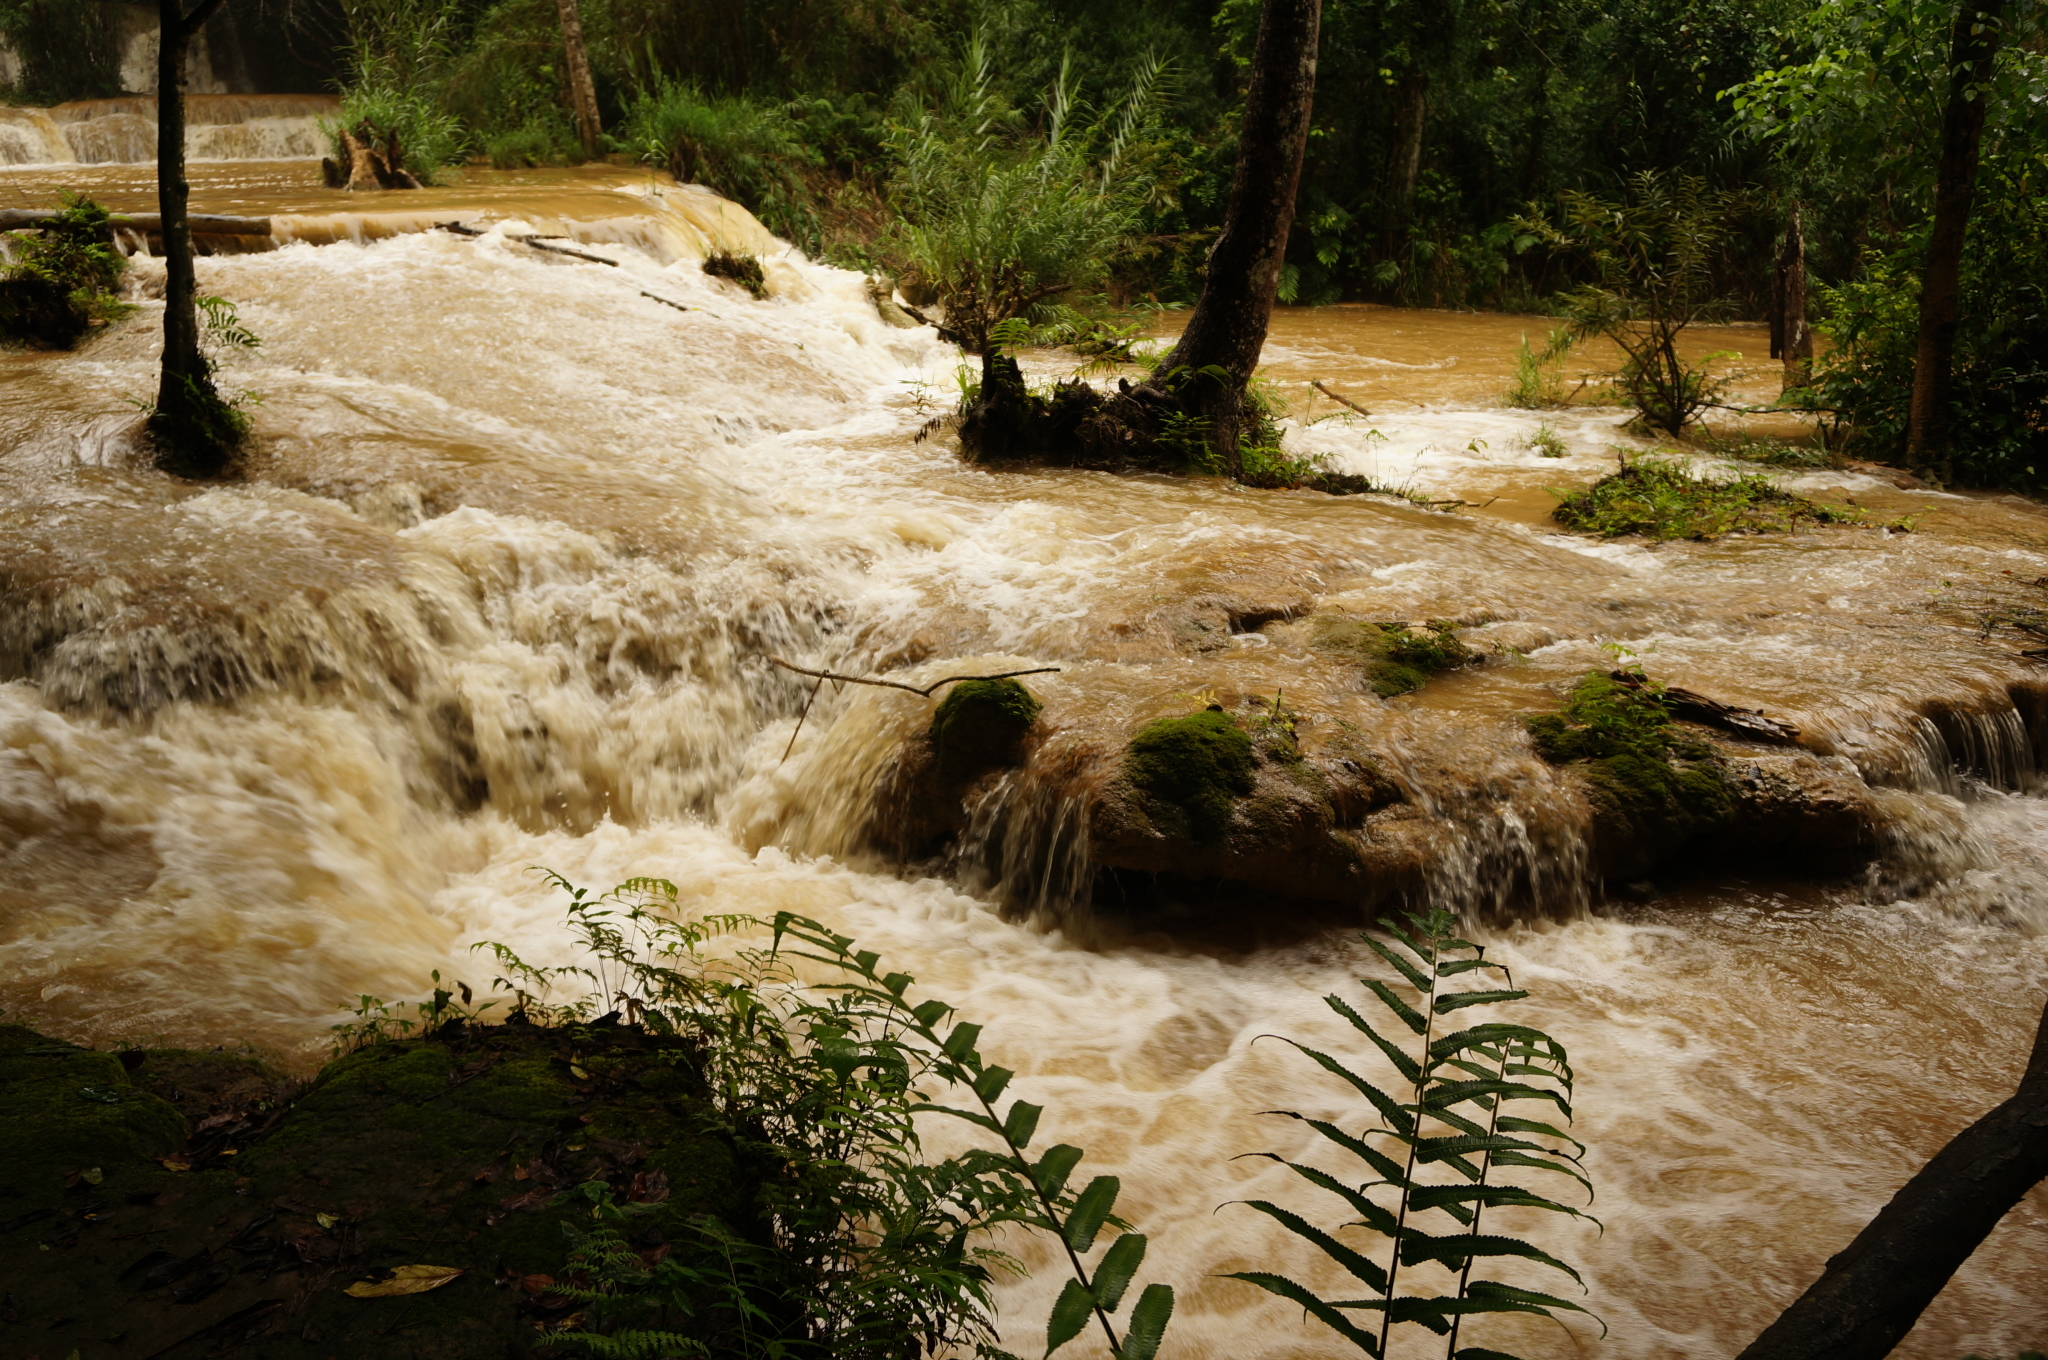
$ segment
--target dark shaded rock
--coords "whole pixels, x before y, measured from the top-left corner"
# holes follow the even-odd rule
[[[570,1031],[451,1023],[427,1039],[379,1044],[336,1059],[303,1089],[252,1055],[165,1050],[119,1055],[75,1048],[15,1026],[0,1027],[0,1274],[21,1313],[1,1320],[48,1355],[105,1352],[111,1337],[121,1355],[487,1360],[528,1353],[539,1322],[559,1323],[570,1302],[515,1283],[562,1273],[569,1247],[563,1228],[591,1221],[566,1192],[591,1179],[609,1182],[618,1201],[634,1203],[636,1244],[690,1243],[689,1218],[708,1214],[740,1233],[753,1228],[753,1175],[722,1136],[683,1046],[620,1025]],[[341,1292],[350,1283],[408,1263],[460,1268],[463,1275],[425,1295],[359,1301]]]
[[[1134,737],[1126,753],[1123,777],[1140,799],[1145,818],[1166,837],[1214,837],[1222,832],[1230,822],[1235,799],[1253,792],[1251,738],[1226,712],[1204,711],[1184,718],[1155,720]]]
[[[948,783],[963,783],[994,767],[1015,764],[1020,757],[1024,740],[1037,720],[1042,706],[1026,687],[1014,679],[967,680],[954,685],[935,712],[928,732],[941,779]]]
[[[1204,882],[1233,884],[1240,899],[1248,888],[1260,896],[1350,903],[1378,892],[1374,838],[1361,832],[1369,817],[1403,798],[1400,788],[1367,756],[1335,747],[1304,755],[1287,714],[1260,714],[1247,726],[1215,710],[1151,723],[1131,740],[1118,774],[1105,785],[1090,811],[1090,857],[1100,867],[1123,873],[1169,877],[1182,897],[1198,892]]]

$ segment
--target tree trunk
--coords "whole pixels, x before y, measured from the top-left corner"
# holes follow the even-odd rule
[[[598,137],[600,130],[600,118],[576,0],[557,0],[566,57],[566,67],[585,160],[595,160],[598,155]]]
[[[1921,295],[1918,341],[1905,457],[1910,466],[1944,471],[1949,452],[1952,363],[1958,324],[1961,256],[1975,188],[1987,100],[1985,91],[2000,41],[2005,0],[1960,0],[1953,28],[1948,91],[1937,174],[1934,215]]]
[[[1179,340],[1156,370],[1155,384],[1166,384],[1181,409],[1210,420],[1210,438],[1224,469],[1234,477],[1241,470],[1240,439],[1248,423],[1244,393],[1262,352],[1287,245],[1311,116],[1322,0],[1264,0],[1243,117],[1239,151],[1223,227],[1210,254],[1202,293]]]
[[[193,438],[194,430],[207,424],[208,403],[219,405],[210,380],[210,368],[200,348],[185,149],[186,56],[191,38],[225,0],[203,0],[189,16],[183,12],[183,0],[159,0],[160,20],[157,93],[158,135],[157,160],[161,229],[166,268],[164,338],[154,428],[159,466],[183,476],[216,476],[224,467],[226,450],[216,442]]]
[[[1784,371],[1781,393],[1807,386],[1811,377],[1812,337],[1807,318],[1808,295],[1801,207],[1795,200],[1791,208],[1774,279],[1774,313],[1772,319],[1772,357],[1783,359]]]
[[[2044,1012],[2027,1067],[2014,1096],[1962,1131],[1895,1195],[1848,1247],[1828,1262],[1821,1277],[1741,1354],[1738,1360],[1880,1360],[1897,1345],[1950,1278],[2013,1205],[2048,1174],[2048,1009]]]
[[[1394,136],[1389,156],[1387,183],[1389,193],[1385,223],[1384,251],[1390,257],[1396,256],[1401,250],[1412,214],[1422,155],[1426,118],[1428,76],[1412,68],[1401,79],[1396,89]]]

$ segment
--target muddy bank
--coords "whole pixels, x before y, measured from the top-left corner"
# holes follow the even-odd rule
[[[573,1187],[602,1180],[620,1203],[639,1207],[628,1232],[645,1259],[667,1255],[706,1214],[744,1231],[749,1204],[732,1148],[710,1132],[688,1067],[633,1030],[562,1031],[452,1023],[424,1039],[379,1044],[334,1060],[301,1082],[248,1052],[136,1049],[113,1053],[76,1047],[17,1025],[0,1026],[0,1346],[14,1357],[433,1357],[437,1360],[531,1355],[577,1314],[575,1302],[548,1287],[565,1274],[572,1225],[589,1226],[590,1204]],[[460,1272],[428,1292],[353,1298],[347,1289],[401,1278],[409,1265]]]

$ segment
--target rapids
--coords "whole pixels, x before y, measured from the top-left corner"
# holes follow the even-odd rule
[[[823,692],[785,762],[805,687],[760,662],[764,651],[856,671],[1066,668],[1033,680],[1057,742],[1119,732],[1206,695],[1274,694],[1365,732],[1426,799],[1427,896],[1460,909],[1535,995],[1519,1011],[1571,1045],[1603,1232],[1508,1221],[1580,1264],[1609,1328],[1490,1325],[1476,1341],[1537,1356],[1707,1360],[1735,1353],[1935,1147],[2012,1087],[2048,976],[2048,806],[2035,795],[2039,689],[2010,643],[1979,636],[1977,614],[2048,571],[2048,514],[2022,500],[1902,490],[1866,472],[1803,473],[1793,487],[1923,519],[1911,535],[1862,528],[1722,544],[1594,544],[1544,521],[1549,486],[1589,482],[1634,441],[1611,409],[1561,412],[1562,460],[1525,446],[1540,417],[1496,405],[1518,339],[1542,320],[1345,308],[1281,313],[1267,367],[1298,416],[1292,437],[1350,469],[1485,506],[1445,515],[1393,500],[1247,491],[1211,481],[971,468],[919,428],[954,400],[956,356],[923,331],[885,325],[857,276],[810,263],[710,196],[616,170],[469,174],[455,189],[362,202],[322,190],[304,161],[198,166],[194,210],[274,214],[282,249],[199,260],[200,289],[231,298],[265,344],[224,369],[226,387],[253,392],[258,454],[245,482],[189,487],[145,468],[132,402],[152,392],[160,263],[136,261],[137,315],[72,355],[0,353],[0,995],[13,1017],[82,1039],[261,1043],[307,1059],[346,1000],[419,995],[431,969],[484,982],[473,942],[503,940],[534,961],[566,960],[559,905],[532,865],[599,887],[642,873],[673,879],[694,911],[802,911],[845,930],[989,1027],[985,1046],[1048,1111],[1043,1131],[1124,1177],[1126,1213],[1154,1237],[1148,1273],[1180,1291],[1168,1353],[1192,1360],[1306,1360],[1340,1353],[1289,1308],[1217,1273],[1267,1267],[1339,1287],[1237,1199],[1262,1196],[1328,1213],[1250,1150],[1307,1151],[1271,1108],[1360,1116],[1267,1033],[1357,1052],[1320,997],[1356,991],[1370,956],[1347,936],[1270,916],[1175,934],[1092,902],[1069,808],[1013,791],[1031,851],[903,871],[865,849],[866,800],[897,742],[929,718],[931,702],[867,688]],[[1528,750],[1513,716],[1550,705],[1607,641],[1634,647],[1661,678],[1789,717],[1889,801],[1893,843],[1865,884],[1821,888],[1700,870],[1645,906],[1604,906],[1580,866],[1584,815]],[[2048,1195],[2036,1190],[1964,1269],[1898,1353],[1919,1360],[2005,1354],[2048,1341]],[[1370,618],[1456,618],[1495,661],[1384,703],[1291,642],[1286,619],[1313,606]],[[82,171],[0,170],[0,204],[44,202],[59,181],[143,209],[150,169],[109,164]],[[1029,1349],[1060,1281],[1048,1253],[1011,1242],[1036,1273],[1003,1289],[1009,1346]],[[767,302],[702,275],[696,260],[714,243],[769,253]],[[1701,351],[1747,351],[1752,391],[1770,391],[1757,328],[1698,333]],[[1188,646],[1188,610],[1220,599],[1240,631]],[[534,251],[521,230],[569,236],[612,268]],[[477,240],[418,228],[454,216],[495,226]],[[1372,410],[1361,419],[1304,386],[1315,378]]]

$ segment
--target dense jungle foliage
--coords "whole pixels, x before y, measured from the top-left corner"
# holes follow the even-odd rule
[[[1786,216],[1801,206],[1825,355],[1810,394],[1857,452],[1885,458],[1901,450],[1955,4],[1920,0],[1327,0],[1310,140],[1280,299],[1566,312],[1590,285],[1631,300],[1583,236],[1604,202],[1624,209],[1646,176],[1685,177],[1714,220],[1697,224],[1687,316],[1763,316]],[[1193,300],[1228,189],[1258,0],[909,0],[884,7],[840,0],[580,0],[607,147],[742,199],[776,230],[841,263],[910,278],[933,273],[953,311],[969,290],[970,341],[1010,317],[1057,325],[1091,301],[1166,305]],[[499,167],[564,162],[580,156],[554,0],[234,0],[235,23],[287,31],[295,52],[326,46],[352,105],[399,124],[427,161],[483,157]],[[1965,262],[1954,478],[2031,487],[2048,480],[2048,217],[2048,79],[2037,0],[2004,7],[2005,42],[1980,84],[1989,109]],[[22,55],[15,94],[40,100],[108,93],[112,32],[96,0],[0,0],[0,35]]]

